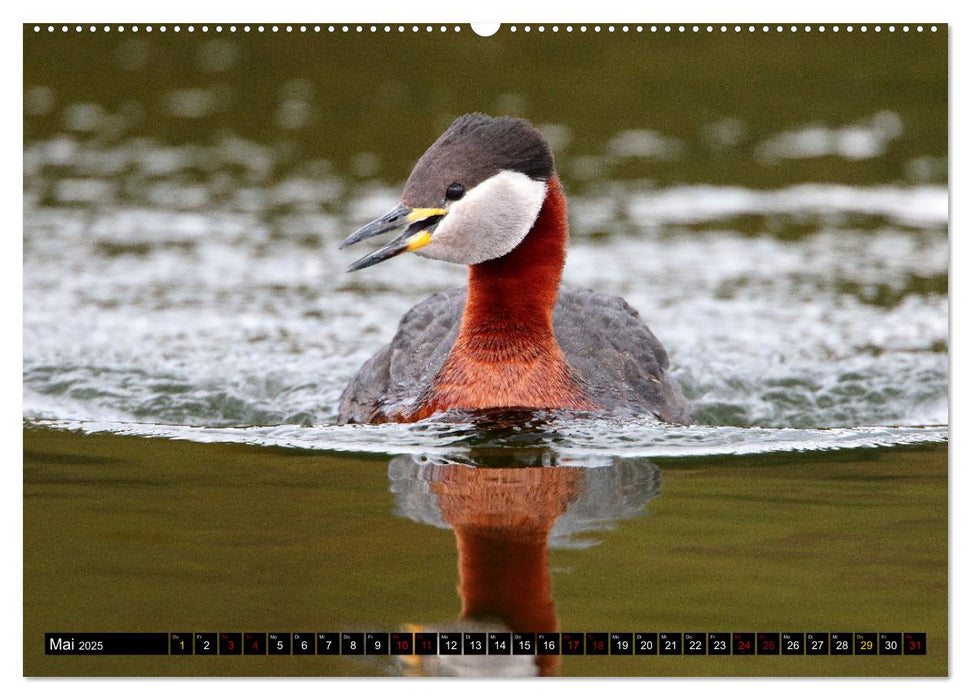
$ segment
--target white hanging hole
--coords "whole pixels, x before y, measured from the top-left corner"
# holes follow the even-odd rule
[[[472,23],[471,26],[473,32],[477,35],[483,37],[488,37],[497,33],[501,27],[501,23]]]

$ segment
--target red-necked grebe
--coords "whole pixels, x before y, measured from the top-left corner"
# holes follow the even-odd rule
[[[341,247],[403,227],[403,233],[378,250],[353,263],[348,270],[358,270],[406,252],[469,266],[469,287],[432,295],[405,314],[391,343],[364,364],[340,397],[339,423],[415,422],[442,411],[511,408],[599,413],[629,412],[654,415],[665,422],[688,422],[689,408],[676,381],[668,373],[667,353],[636,312],[619,297],[560,286],[568,236],[566,200],[556,174],[551,149],[539,131],[525,120],[471,113],[456,120],[419,159],[406,184],[399,204],[346,239]]]

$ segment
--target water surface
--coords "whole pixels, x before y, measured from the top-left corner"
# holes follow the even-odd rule
[[[484,454],[476,467],[447,460],[356,455],[28,429],[25,433],[25,625],[24,656],[27,675],[235,675],[536,674],[532,657],[510,657],[485,668],[442,657],[417,666],[382,657],[162,657],[44,657],[40,650],[45,630],[131,631],[471,631],[538,626],[579,631],[926,631],[927,657],[560,657],[552,671],[562,675],[941,675],[947,671],[946,451],[943,446],[692,459],[621,459],[593,467],[489,468]],[[488,589],[482,582],[501,580],[501,573],[476,571],[475,555],[496,542],[518,556],[504,559],[518,586]],[[490,606],[513,623],[502,627],[481,612]]]

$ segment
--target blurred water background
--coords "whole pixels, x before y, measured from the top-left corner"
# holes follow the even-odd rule
[[[360,251],[337,251],[343,237],[395,201],[414,161],[453,117],[468,111],[524,116],[541,127],[552,143],[570,201],[572,237],[564,282],[622,295],[638,309],[667,348],[701,425],[811,429],[946,425],[948,376],[946,58],[941,36],[876,34],[662,35],[604,30],[502,33],[488,39],[457,31],[393,31],[276,33],[182,32],[31,34],[25,43],[24,262],[24,412],[27,419],[197,427],[294,426],[291,438],[341,443],[340,431],[306,432],[333,423],[340,390],[364,360],[391,337],[400,315],[428,293],[464,283],[464,269],[408,256],[353,276],[342,270]]]

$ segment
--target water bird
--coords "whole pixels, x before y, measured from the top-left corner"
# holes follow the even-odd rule
[[[354,232],[340,247],[403,228],[396,238],[350,265],[348,271],[357,271],[407,252],[468,266],[468,287],[434,294],[405,313],[391,342],[366,361],[341,395],[338,423],[414,422],[447,411],[472,412],[493,409],[647,415],[672,423],[689,423],[691,413],[677,381],[668,373],[668,354],[634,309],[619,297],[561,285],[568,237],[567,202],[555,169],[552,149],[539,130],[523,119],[473,113],[457,118],[417,161],[398,202],[390,211]]]

